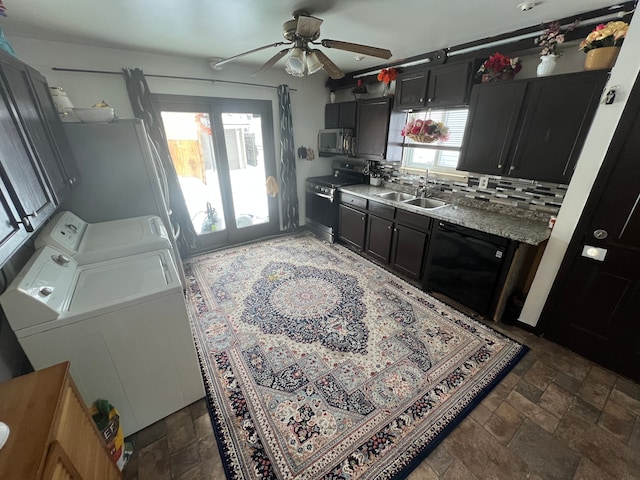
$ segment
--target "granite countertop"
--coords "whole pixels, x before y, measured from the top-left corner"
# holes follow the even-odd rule
[[[381,193],[395,191],[389,188],[366,185],[351,185],[340,187],[341,191],[416,213],[429,216],[436,219],[463,226],[536,246],[548,239],[550,232],[547,222],[524,218],[498,211],[453,204],[435,209],[426,209],[401,202],[386,199],[376,196]]]

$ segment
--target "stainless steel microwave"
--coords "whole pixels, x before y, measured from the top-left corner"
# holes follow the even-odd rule
[[[354,154],[355,142],[355,134],[353,129],[337,128],[339,129],[321,129],[318,133],[318,152],[319,156],[329,156],[344,155],[351,156]]]

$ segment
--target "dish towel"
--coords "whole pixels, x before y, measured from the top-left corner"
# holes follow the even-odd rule
[[[273,176],[269,176],[266,180],[266,186],[267,194],[273,196],[271,197],[276,197],[278,194],[280,190],[278,184],[276,180]]]

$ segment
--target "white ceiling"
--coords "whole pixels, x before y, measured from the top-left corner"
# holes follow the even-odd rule
[[[324,20],[319,38],[347,41],[390,49],[393,54],[390,62],[535,25],[576,14],[614,5],[613,0],[539,0],[535,8],[524,12],[516,6],[524,0],[209,0],[3,0],[9,17],[0,19],[7,37],[18,36],[164,54],[200,57],[206,60],[212,57],[226,58],[248,50],[283,40],[281,24],[292,18],[290,13],[303,9]],[[386,63],[380,59],[368,57],[356,62],[356,54],[323,48],[330,59],[347,73]],[[224,70],[232,70],[236,62],[258,67],[283,47],[277,47],[254,53],[224,66]],[[277,64],[283,66],[283,59]]]

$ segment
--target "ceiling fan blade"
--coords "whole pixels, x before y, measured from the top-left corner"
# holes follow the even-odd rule
[[[212,67],[219,67],[231,61],[236,59],[268,48],[275,47],[292,43],[290,42],[277,42],[275,43],[256,48],[236,55],[219,61],[212,65]]]
[[[335,79],[339,79],[344,77],[345,75],[322,51],[316,49],[312,50],[315,52],[318,58],[323,65],[323,69],[329,74],[330,78]]]
[[[338,49],[386,59],[391,58],[392,54],[390,50],[364,45],[347,42],[326,39],[321,41],[321,45],[327,48],[334,48]]]
[[[316,37],[319,33],[320,27],[324,20],[312,16],[302,15],[298,15],[297,20],[296,35],[306,38]]]
[[[291,50],[288,48],[282,50],[277,53],[272,57],[255,72],[251,75],[252,77],[256,76],[272,67],[276,63]]]

